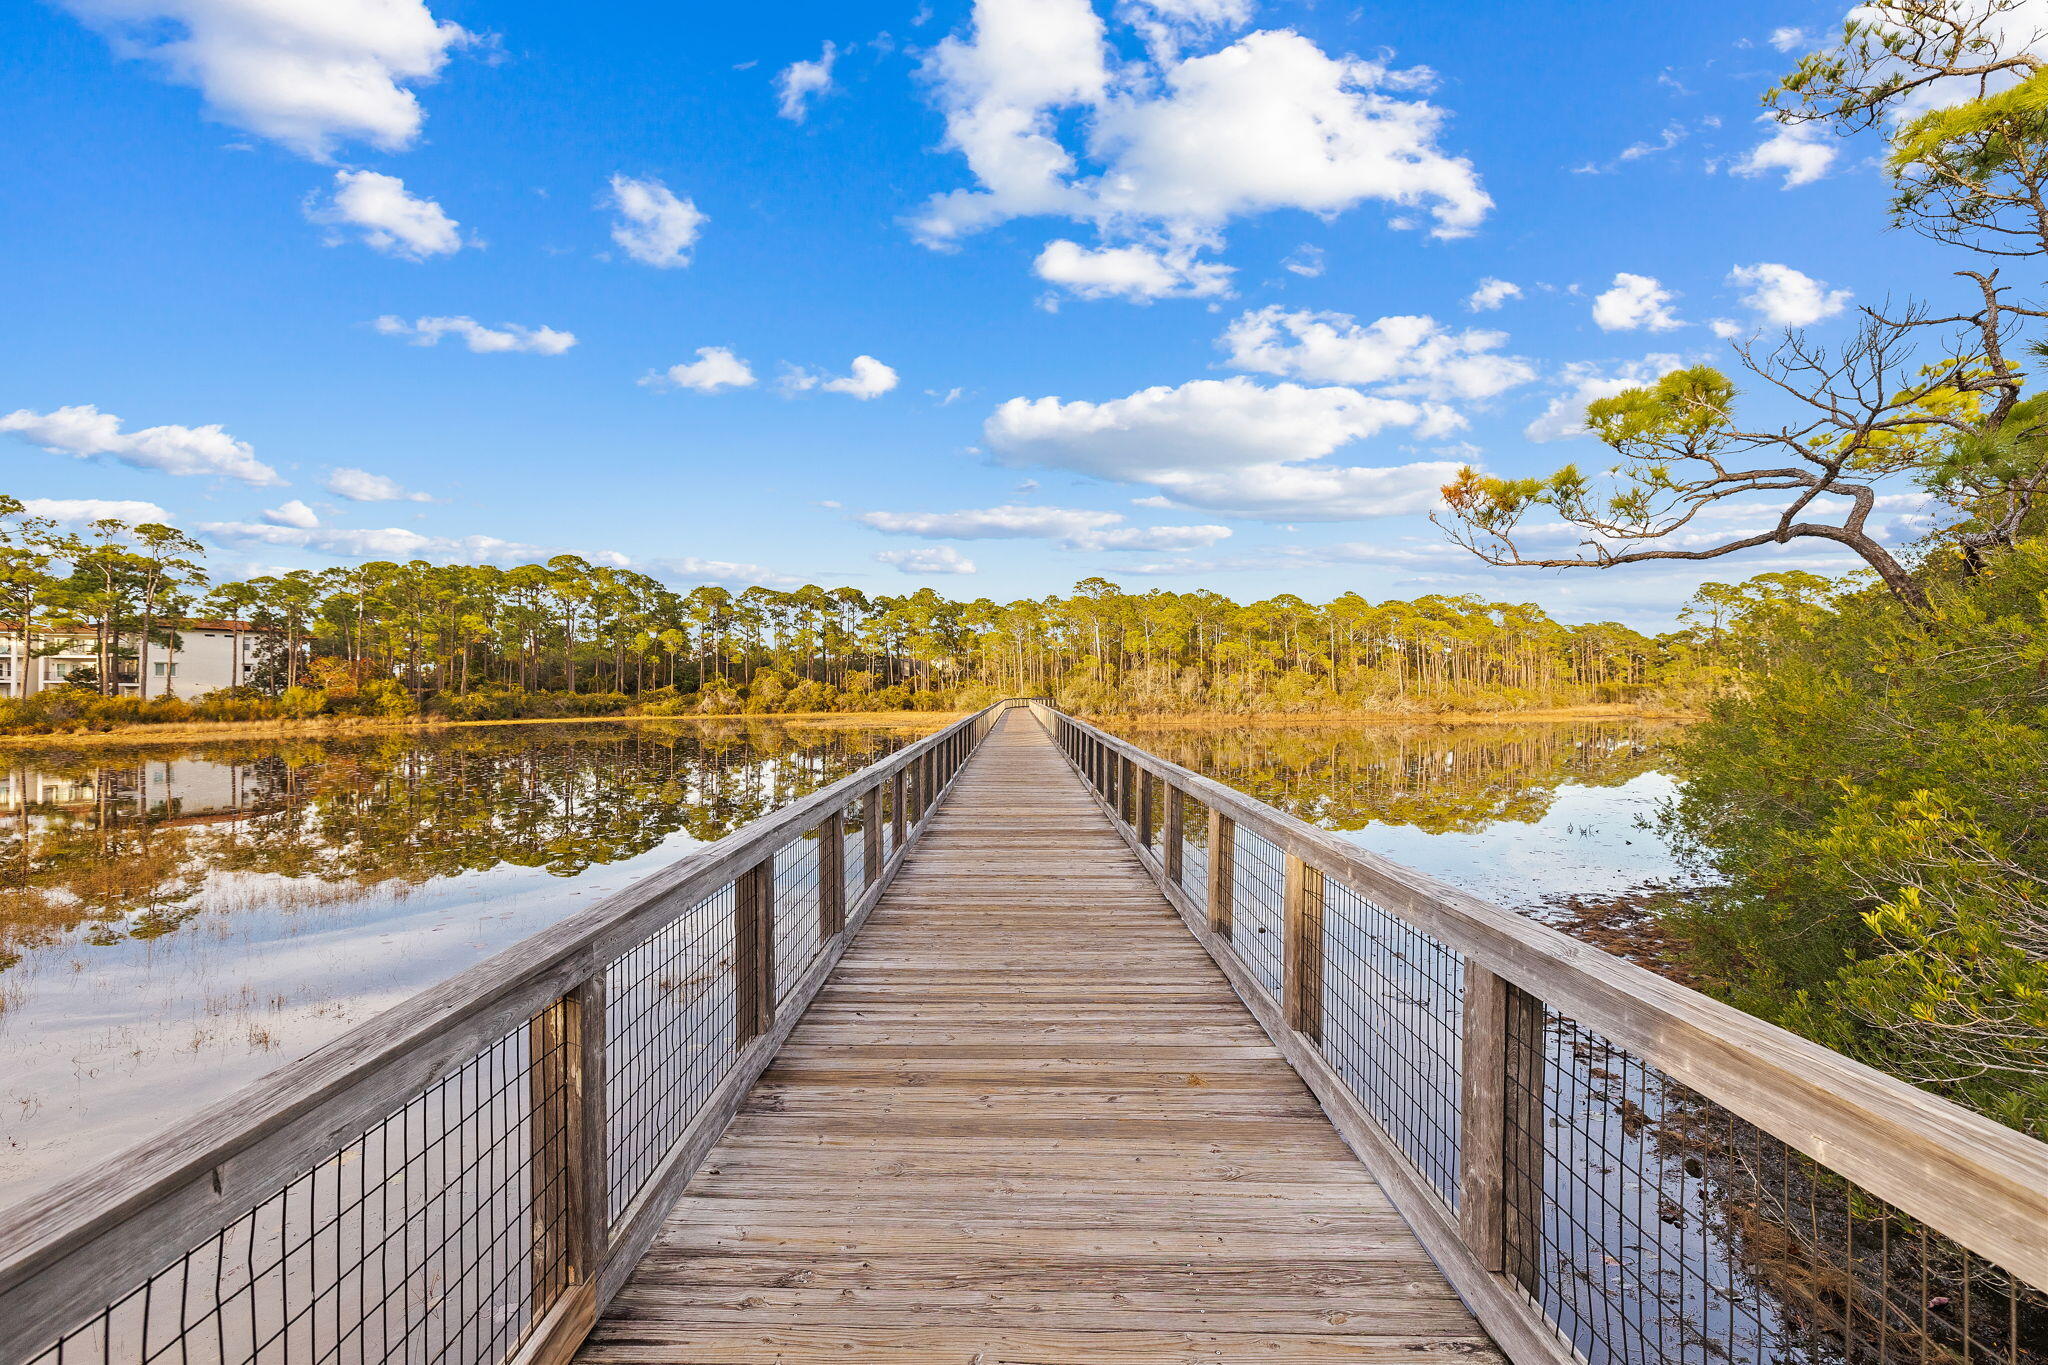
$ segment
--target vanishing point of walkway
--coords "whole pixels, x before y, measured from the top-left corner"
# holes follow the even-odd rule
[[[901,873],[673,1212],[657,1242],[576,1357],[582,1365],[837,1360],[1008,1363],[1413,1361],[1418,1352],[1500,1359],[1394,1210],[1137,862],[1038,723],[1013,710],[965,768]]]

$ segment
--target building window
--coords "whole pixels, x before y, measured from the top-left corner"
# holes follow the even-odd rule
[[[177,673],[176,665],[159,661],[152,664],[153,676],[161,678],[168,676],[175,677]]]

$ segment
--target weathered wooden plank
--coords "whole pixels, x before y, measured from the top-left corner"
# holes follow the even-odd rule
[[[956,1362],[960,1365],[1154,1365],[1158,1362],[1269,1362],[1273,1365],[1334,1360],[1374,1365],[1399,1365],[1431,1355],[1474,1361],[1478,1365],[1501,1359],[1482,1338],[1446,1337],[1424,1341],[1324,1334],[1295,1336],[1246,1333],[953,1328],[934,1325],[886,1328],[674,1326],[652,1334],[645,1323],[622,1324],[616,1344],[603,1324],[579,1359],[598,1365],[747,1365],[828,1359],[853,1365]]]
[[[1070,717],[1063,718],[1114,762],[1130,761],[1308,863],[1471,960],[1906,1212],[2040,1288],[2048,1287],[2048,1145],[1524,917],[1502,910],[1424,873],[1409,869]]]
[[[927,815],[916,851],[666,1220],[656,1243],[585,1348],[585,1362],[661,1359],[900,1358],[1007,1360],[1355,1359],[1360,1341],[1397,1348],[1402,1359],[1441,1349],[1493,1358],[1485,1337],[1334,1129],[1042,730],[1019,716],[999,727]],[[1134,839],[1154,825],[1161,792],[1120,759],[1096,767],[1105,804],[1129,811]]]

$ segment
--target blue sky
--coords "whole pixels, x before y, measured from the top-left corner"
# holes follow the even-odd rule
[[[64,0],[0,13],[8,315],[0,367],[0,488],[75,518],[95,500],[147,504],[208,538],[219,574],[387,557],[520,559],[571,550],[689,582],[803,581],[1003,598],[1062,591],[1083,576],[1235,596],[1460,593],[1542,603],[1566,619],[1662,624],[1700,578],[1853,562],[1802,547],[1688,568],[1559,573],[1488,568],[1445,542],[1423,515],[1442,476],[1465,460],[1507,475],[1602,459],[1604,448],[1569,429],[1584,400],[1679,361],[1730,360],[1726,336],[1792,323],[1839,331],[1859,304],[1941,287],[1956,264],[1885,224],[1873,145],[1792,138],[1757,122],[1759,95],[1841,12],[1813,4],[1298,5],[1235,0],[985,0],[981,3],[586,7],[412,0]]]

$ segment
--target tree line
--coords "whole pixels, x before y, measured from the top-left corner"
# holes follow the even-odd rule
[[[391,707],[483,713],[513,697],[540,694],[625,698],[714,713],[962,706],[993,695],[1052,695],[1092,711],[1277,710],[1539,706],[1639,699],[1664,682],[1689,651],[1691,631],[1655,638],[1614,622],[1567,626],[1534,606],[1445,595],[1376,603],[1352,592],[1320,605],[1289,593],[1245,604],[1211,591],[1131,593],[1100,577],[1083,580],[1069,594],[1011,601],[948,599],[928,588],[897,596],[844,587],[672,587],[645,574],[568,555],[511,567],[381,562],[209,583],[193,541],[172,527],[98,520],[80,537],[27,514],[17,499],[0,499],[0,620],[30,653],[36,640],[71,631],[94,639],[101,666],[80,684],[113,696],[146,640],[175,650],[180,623],[196,616],[243,620],[266,632],[252,690],[277,699],[319,693],[375,695]]]

